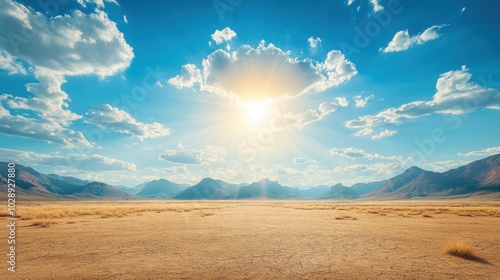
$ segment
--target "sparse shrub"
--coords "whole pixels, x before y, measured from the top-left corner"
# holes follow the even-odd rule
[[[432,218],[432,216],[428,214],[424,214],[421,216],[428,218]]]
[[[448,242],[445,246],[445,251],[447,254],[459,257],[466,259],[472,259],[477,257],[475,256],[472,248],[469,244],[462,240],[458,240],[460,241],[452,241]]]
[[[345,215],[343,216],[341,216],[335,217],[335,220],[357,220],[357,218]]]
[[[215,214],[212,212],[201,212],[201,217],[210,216]]]

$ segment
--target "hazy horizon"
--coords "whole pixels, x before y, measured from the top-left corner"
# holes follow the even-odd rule
[[[500,107],[500,39],[497,35],[499,3],[456,1],[395,1],[359,0],[302,2],[294,1],[202,1],[196,4],[174,1],[147,1],[81,0],[51,5],[29,1],[6,0],[0,3],[0,110],[0,159],[33,167],[38,171],[131,187],[147,181],[163,178],[179,183],[195,184],[206,177],[232,182],[249,183],[265,178],[295,187],[380,181],[398,175],[411,166],[442,172],[500,152],[500,130],[494,129]]]

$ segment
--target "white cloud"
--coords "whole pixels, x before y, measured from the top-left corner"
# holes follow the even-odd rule
[[[339,51],[330,51],[325,61],[321,62],[306,59],[302,60],[291,57],[291,52],[285,52],[271,44],[266,45],[263,40],[256,49],[244,44],[232,52],[221,49],[215,51],[202,61],[203,68],[199,69],[193,64],[187,64],[183,66],[181,74],[169,80],[169,84],[179,88],[187,88],[198,89],[243,102],[265,100],[290,99],[311,91],[323,91],[347,81],[357,74],[355,66]]]
[[[72,155],[60,156],[42,156],[37,160],[34,161],[38,164],[52,166],[58,166],[62,167],[67,166],[72,167],[76,169],[90,171],[112,171],[129,170],[131,171],[136,170],[136,166],[134,163],[122,161],[117,159],[111,158],[96,154],[91,155],[77,154],[70,154]]]
[[[128,19],[127,19],[126,15],[123,15],[123,21],[126,23],[128,23]]]
[[[180,150],[167,150],[162,154],[158,157],[161,159],[169,162],[187,164],[205,164],[219,161],[223,161],[222,156],[226,155],[226,151],[224,148],[215,146],[207,146],[202,150],[188,150],[184,149]]]
[[[329,102],[323,102],[319,105],[318,109],[309,109],[302,113],[296,114],[288,112],[284,113],[285,112],[275,111],[273,112],[274,118],[272,118],[269,124],[271,128],[275,131],[297,129],[301,129],[306,126],[310,124],[321,120],[330,114],[334,112],[340,107],[344,107],[348,105],[347,99],[343,98],[337,98],[337,100]]]
[[[26,70],[24,68],[22,64],[17,61],[8,53],[0,50],[0,69],[6,70],[9,75],[14,74],[26,74]]]
[[[164,127],[160,124],[156,122],[149,124],[143,123],[136,120],[128,113],[112,106],[108,104],[104,104],[91,109],[87,114],[88,118],[83,122],[93,124],[100,128],[107,129],[120,133],[129,134],[140,139],[149,138],[155,138],[168,135],[170,134],[170,130]]]
[[[2,107],[0,102],[0,134],[9,135],[46,141],[49,143],[57,143],[69,148],[80,148],[91,147],[94,145],[88,141],[81,132],[71,130],[62,126],[61,124],[52,120],[37,119],[18,115],[11,115],[9,111]],[[2,100],[2,96],[0,96],[0,101]]]
[[[375,97],[372,95],[367,97],[363,97],[360,95],[356,95],[358,96],[354,96],[355,107],[357,108],[361,108],[366,106],[369,100],[373,99]]]
[[[458,155],[466,157],[479,157],[477,156],[485,157],[493,155],[500,154],[500,146],[496,146],[496,147],[487,148],[482,150],[473,151],[465,153],[459,153]]]
[[[70,14],[48,18],[44,15],[11,0],[7,0],[0,3],[0,22],[5,28],[0,29],[0,36],[4,38],[10,38],[10,40],[0,40],[0,47],[17,59],[23,60],[34,66],[38,72],[49,72],[53,75],[73,76],[78,75],[97,75],[101,77],[113,75],[125,69],[129,66],[134,55],[132,49],[126,42],[123,35],[118,29],[116,23],[110,20],[104,11],[96,10],[92,13],[86,14],[76,9]],[[28,32],[33,35],[27,38],[21,36]],[[17,33],[18,38],[12,36]]]
[[[73,169],[91,171],[108,171],[131,170],[136,170],[136,165],[131,162],[127,162],[112,158],[111,158],[96,154],[91,155],[77,154],[71,154],[63,156],[51,154],[39,154],[34,152],[0,148],[0,158],[14,160],[25,164],[34,165],[41,165],[59,167],[66,167]]]
[[[432,162],[430,163],[424,162],[421,167],[427,170],[430,170],[436,172],[444,172],[454,168],[456,168],[467,164],[471,162],[470,161],[458,160],[445,160],[447,161],[442,161]]]
[[[334,173],[347,174],[352,174],[358,176],[362,174],[368,174],[372,175],[377,174],[382,174],[387,176],[391,176],[399,174],[404,171],[405,167],[402,163],[396,162],[382,163],[384,162],[375,162],[377,163],[365,164],[357,164],[339,167],[335,167],[333,171]]]
[[[340,107],[347,107],[349,105],[349,101],[344,97],[339,97],[335,98],[335,102],[336,100],[338,104]]]
[[[373,11],[376,12],[380,11],[384,9],[384,7],[380,5],[378,0],[370,0],[370,4],[371,3],[373,7]]]
[[[466,8],[467,7],[462,7],[461,12],[460,10],[460,15],[461,15],[465,12]]]
[[[352,3],[356,0],[348,0],[347,5],[349,5],[354,4]]]
[[[308,42],[311,49],[316,49],[321,46],[321,42],[322,42],[320,38],[318,37],[315,38],[311,37],[309,39],[308,37]]]
[[[438,39],[441,35],[437,31],[441,28],[448,25],[434,25],[423,32],[413,36],[410,36],[408,30],[403,30],[396,33],[393,38],[391,42],[389,42],[388,46],[384,48],[379,49],[379,51],[387,53],[392,52],[399,52],[407,50],[412,47],[416,45],[420,45],[432,40]]]
[[[388,160],[396,161],[400,161],[404,160],[400,157],[394,156],[383,156],[379,154],[375,153],[374,154],[368,153],[361,149],[359,149],[352,147],[348,147],[350,148],[334,148],[330,150],[330,154],[334,156],[338,156],[348,158],[352,160],[362,158],[371,160],[375,159]]]
[[[117,0],[77,0],[77,3],[84,7],[86,7],[87,3],[95,4],[98,8],[103,8],[105,7],[105,3],[103,2],[107,2],[112,3],[117,5],[119,4],[115,1]]]
[[[220,44],[224,42],[229,41],[234,37],[238,34],[237,33],[229,28],[230,27],[227,27],[221,30],[216,30],[211,36],[211,38],[217,43],[215,44]]]
[[[7,38],[0,41],[0,63],[2,68],[10,68],[11,72],[16,71],[20,73],[25,73],[19,68],[11,68],[23,61],[30,66],[30,72],[40,82],[26,84],[27,91],[33,94],[33,97],[24,98],[6,94],[2,95],[2,103],[11,109],[18,109],[32,111],[36,117],[27,118],[13,115],[4,108],[0,122],[0,133],[61,143],[69,147],[91,145],[81,133],[66,128],[74,121],[82,117],[69,110],[69,97],[61,88],[66,76],[89,75],[97,75],[101,77],[113,75],[125,69],[129,66],[134,55],[131,48],[125,41],[123,35],[117,28],[116,24],[110,20],[105,12],[97,10],[87,15],[76,9],[72,13],[49,18],[45,15],[12,0],[0,1],[0,25],[5,27],[0,30],[0,38]],[[104,1],[82,1],[83,5],[87,2],[92,2],[99,6],[104,6]],[[18,127],[14,127],[10,122],[18,123]]]
[[[458,115],[474,111],[485,108],[490,109],[500,109],[500,92],[496,89],[483,87],[470,81],[472,76],[464,65],[461,70],[447,72],[441,75],[436,84],[437,91],[431,101],[416,101],[402,105],[397,108],[389,108],[375,115],[368,115],[346,122],[346,127],[359,130],[355,135],[360,136],[366,136],[373,135],[374,131],[373,128],[389,124],[401,124],[403,119],[413,119],[435,114],[451,114]]]
[[[180,74],[168,80],[168,83],[179,89],[186,88],[193,88],[193,89],[197,86],[202,85],[203,81],[201,70],[197,68],[194,64],[187,64],[182,66],[182,69]]]
[[[13,109],[17,109],[30,110],[36,112],[42,119],[55,121],[63,126],[67,126],[74,121],[81,118],[81,116],[66,109],[69,105],[67,102],[69,96],[60,88],[65,81],[64,78],[60,75],[42,71],[35,72],[35,76],[41,83],[27,83],[25,88],[36,96],[29,98],[17,97],[10,95],[5,95],[7,106]]]
[[[377,134],[372,136],[371,138],[375,140],[377,140],[385,137],[389,137],[394,135],[398,132],[394,130],[390,130],[386,129]]]

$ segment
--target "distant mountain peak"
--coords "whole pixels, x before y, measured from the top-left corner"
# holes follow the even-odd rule
[[[204,183],[216,181],[212,178],[208,177],[204,178],[198,183]]]
[[[406,172],[421,172],[426,171],[416,166],[412,166],[410,167],[409,168],[404,171]]]

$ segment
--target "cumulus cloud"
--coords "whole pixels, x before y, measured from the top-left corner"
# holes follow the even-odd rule
[[[338,156],[348,158],[352,160],[362,158],[371,160],[375,159],[388,160],[398,161],[402,161],[402,157],[390,156],[383,156],[377,153],[373,153],[373,154],[365,152],[364,150],[355,148],[354,147],[351,147],[347,148],[334,148],[330,150],[330,154],[334,156]]]
[[[70,147],[78,143],[87,146],[91,144],[80,133],[66,128],[74,121],[82,117],[69,110],[69,97],[61,88],[66,76],[95,75],[102,77],[113,75],[127,68],[135,55],[114,22],[110,20],[105,12],[96,10],[88,15],[76,9],[72,13],[49,18],[45,15],[12,0],[0,1],[0,25],[4,27],[0,31],[0,66],[7,71],[28,74],[20,68],[22,62],[30,65],[30,73],[40,82],[27,84],[26,89],[34,96],[26,98],[5,94],[0,97],[3,105],[0,123],[0,133],[60,143]],[[32,111],[36,117],[27,117],[13,115],[6,108]],[[104,7],[104,1],[94,1],[80,1],[84,4],[91,2]],[[19,128],[12,125],[12,121],[19,123]]]
[[[187,64],[182,66],[182,69],[180,74],[168,80],[168,83],[179,89],[187,88],[191,88],[195,89],[195,86],[200,86],[203,82],[201,70],[197,68],[194,64]]]
[[[355,174],[353,175],[367,174],[374,175],[372,174],[394,175],[398,174],[404,171],[404,167],[401,163],[397,162],[391,162],[387,163],[381,162],[375,162],[377,163],[365,164],[357,164],[338,167],[335,167],[333,170],[334,173],[347,174]]]
[[[6,70],[9,75],[14,74],[26,74],[26,71],[21,63],[14,58],[8,53],[0,50],[0,69]]]
[[[198,89],[243,102],[269,100],[267,99],[281,100],[293,98],[312,91],[323,91],[347,81],[357,74],[356,68],[352,62],[348,61],[340,51],[333,50],[329,52],[324,62],[314,61],[310,59],[300,59],[292,57],[290,52],[286,52],[263,41],[255,48],[248,45],[243,45],[231,52],[219,48],[202,61],[202,70],[193,64],[184,65],[179,75],[169,80],[169,84],[179,88],[187,88]]]
[[[354,96],[355,107],[357,108],[361,108],[366,106],[369,100],[373,99],[374,96],[372,95],[367,97],[363,97],[360,95],[356,95],[358,96]]]
[[[391,42],[389,42],[388,46],[379,50],[379,51],[387,53],[392,52],[399,52],[407,50],[412,47],[416,45],[420,45],[432,40],[439,38],[442,35],[438,33],[439,29],[448,25],[434,25],[423,32],[413,36],[410,36],[408,30],[403,30],[396,33]]]
[[[224,160],[221,158],[226,154],[226,150],[224,148],[215,146],[207,146],[201,150],[188,150],[184,149],[178,150],[167,150],[159,156],[159,158],[166,161],[175,163],[188,164],[205,164]]]
[[[377,134],[372,136],[371,138],[375,140],[380,139],[385,137],[389,137],[394,135],[398,132],[394,130],[390,130],[386,129]]]
[[[496,147],[487,148],[482,150],[471,151],[466,153],[459,153],[458,155],[466,157],[476,157],[478,156],[485,157],[493,155],[500,154],[500,146],[496,146]]]
[[[360,136],[369,136],[375,133],[373,128],[390,124],[401,124],[403,119],[413,119],[435,114],[451,114],[458,115],[475,111],[483,108],[500,110],[500,91],[492,88],[486,88],[470,81],[472,76],[464,65],[461,70],[447,72],[441,75],[436,84],[437,91],[431,101],[416,101],[402,105],[397,108],[389,108],[375,115],[368,115],[346,122],[346,127],[359,130],[355,135]]]
[[[234,37],[238,34],[237,33],[229,28],[230,27],[227,27],[221,30],[216,30],[211,36],[211,38],[217,43],[215,44],[220,44],[224,42],[229,41]]]
[[[318,37],[315,38],[311,37],[309,39],[308,37],[308,42],[311,49],[314,50],[321,46],[321,42],[322,42],[320,38]]]
[[[132,170],[136,170],[136,165],[131,162],[127,162],[120,160],[103,156],[98,154],[89,155],[79,154],[72,154],[61,156],[62,155],[40,154],[34,152],[0,148],[0,158],[7,159],[14,159],[18,162],[29,164],[41,165],[59,167],[67,167],[80,170],[91,171],[109,171]]]
[[[23,60],[34,66],[40,72],[47,71],[57,75],[73,76],[78,75],[97,75],[103,77],[113,75],[127,68],[134,56],[132,49],[126,42],[123,35],[118,29],[116,23],[110,20],[104,11],[96,10],[92,13],[86,14],[76,9],[70,14],[50,18],[23,5],[11,0],[1,1],[0,8],[0,23],[5,27],[0,30],[0,36],[8,40],[0,40],[0,47],[17,59]],[[23,34],[29,34],[29,37],[23,37]]]
[[[4,95],[8,107],[12,109],[17,109],[30,110],[36,112],[41,119],[55,121],[63,126],[67,126],[74,121],[82,117],[65,108],[70,105],[67,103],[68,97],[67,93],[62,90],[61,86],[65,81],[61,75],[55,74],[49,72],[37,71],[34,76],[41,82],[39,83],[27,83],[25,88],[36,96],[29,98],[18,97],[10,95]]]
[[[83,122],[93,124],[100,128],[107,129],[120,133],[129,134],[140,139],[149,138],[155,138],[168,135],[170,134],[170,130],[164,127],[160,124],[156,122],[149,124],[143,123],[136,120],[128,113],[112,106],[108,104],[104,104],[91,109],[87,114],[87,119]]]
[[[98,8],[104,8],[105,6],[105,2],[107,2],[112,3],[117,5],[119,4],[115,1],[117,0],[77,0],[77,3],[84,7],[86,7],[87,3],[95,4]]]
[[[18,115],[11,115],[9,111],[2,107],[0,102],[0,133],[6,135],[12,135],[20,137],[41,140],[51,143],[56,143],[68,148],[80,148],[91,147],[94,145],[88,141],[81,132],[75,131],[64,127],[59,123],[52,120],[37,119]]]
[[[373,11],[376,12],[380,11],[384,9],[384,7],[380,5],[378,0],[370,0],[370,4],[371,3],[373,7]]]
[[[294,114],[295,113],[275,111],[273,112],[274,117],[269,124],[271,128],[275,131],[286,130],[290,130],[296,128],[300,129],[310,124],[321,120],[333,112],[334,112],[340,107],[344,107],[348,106],[349,102],[344,98],[338,97],[335,101],[327,102],[322,102],[317,109],[309,109],[302,113]]]

